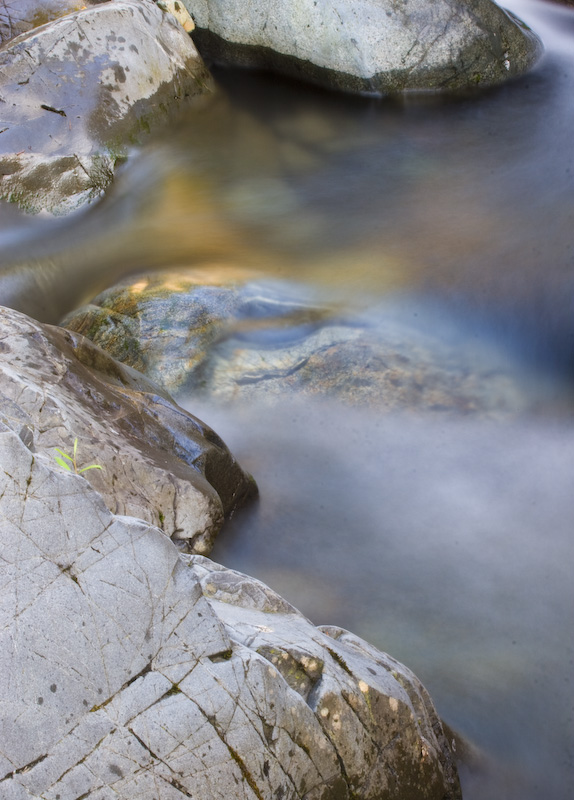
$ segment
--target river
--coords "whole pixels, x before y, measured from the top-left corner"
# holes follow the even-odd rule
[[[262,494],[256,507],[238,515],[222,533],[212,557],[266,581],[316,622],[338,624],[351,629],[410,666],[427,686],[443,718],[481,751],[475,766],[462,772],[465,800],[566,800],[574,795],[574,429],[572,425],[574,332],[574,9],[537,0],[515,0],[507,5],[542,37],[546,52],[532,73],[497,89],[454,98],[414,95],[392,100],[342,97],[255,73],[216,72],[223,93],[205,119],[190,118],[132,155],[102,202],[68,219],[26,218],[7,206],[0,208],[0,300],[51,323],[125,273],[190,264],[251,267],[274,279],[302,282],[351,309],[372,308],[431,337],[439,330],[465,364],[475,356],[509,367],[525,401],[511,417],[489,420],[409,411],[389,416],[329,400],[219,407],[184,396],[179,401],[214,427],[257,480]]]

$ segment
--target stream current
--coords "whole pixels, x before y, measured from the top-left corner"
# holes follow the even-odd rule
[[[252,73],[216,72],[222,95],[204,117],[192,116],[135,152],[121,169],[108,195],[99,203],[64,220],[24,217],[8,206],[0,208],[0,301],[51,323],[127,273],[190,265],[247,266],[275,280],[300,283],[350,309],[368,309],[450,342],[463,366],[477,357],[514,375],[521,392],[520,412],[499,420],[408,412],[390,415],[344,406],[333,399],[219,407],[184,396],[177,400],[216,429],[261,487],[258,505],[237,516],[221,535],[212,558],[264,580],[316,622],[345,626],[406,663],[424,682],[444,719],[477,747],[478,754],[462,774],[465,800],[566,800],[574,795],[574,396],[574,9],[537,0],[515,0],[507,5],[542,37],[546,52],[532,73],[497,89],[449,99],[417,95],[396,99],[347,98]]]

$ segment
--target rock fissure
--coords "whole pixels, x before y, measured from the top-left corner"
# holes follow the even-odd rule
[[[263,382],[283,377],[288,377],[296,373],[307,365],[309,358],[303,358],[298,363],[286,370],[278,370],[271,372],[267,372],[251,375],[247,374],[236,380],[237,385],[241,386]]]

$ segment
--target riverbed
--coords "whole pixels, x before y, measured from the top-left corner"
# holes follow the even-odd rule
[[[465,800],[568,800],[574,793],[574,491],[573,363],[574,352],[574,9],[537,0],[519,0],[506,4],[541,36],[546,52],[533,72],[500,88],[452,98],[421,94],[383,100],[343,97],[264,75],[218,70],[221,93],[204,119],[189,118],[129,156],[108,195],[99,203],[67,219],[27,218],[7,206],[0,208],[0,300],[51,323],[127,273],[192,265],[249,268],[275,281],[306,285],[324,300],[430,338],[439,336],[467,368],[478,360],[510,375],[520,396],[511,414],[489,419],[408,410],[390,415],[346,405],[331,399],[219,406],[184,395],[177,400],[214,427],[258,482],[262,493],[256,507],[237,516],[222,534],[212,557],[264,580],[317,623],[333,623],[351,629],[410,666],[424,682],[446,722],[477,748],[471,768],[462,771]]]

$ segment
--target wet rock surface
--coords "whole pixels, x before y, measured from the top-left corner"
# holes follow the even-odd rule
[[[253,480],[245,474],[219,437],[206,425],[177,406],[165,392],[138,373],[121,365],[82,336],[37,323],[14,311],[0,308],[0,420],[20,435],[33,451],[53,457],[58,447],[68,454],[72,453],[74,438],[78,438],[78,467],[95,463],[104,468],[84,473],[97,489],[113,512],[139,517],[158,526],[188,549],[207,554],[224,518],[256,491]]]
[[[489,0],[475,0],[471,3],[446,0],[430,3],[420,0],[410,0],[399,4],[385,0],[337,0],[328,4],[305,0],[286,4],[280,0],[183,0],[196,24],[195,40],[204,56],[217,62],[270,69],[331,88],[379,94],[415,89],[459,89],[479,85],[497,84],[528,69],[540,54],[541,47],[536,37],[518,21]]]
[[[100,194],[112,180],[116,163],[141,134],[169,119],[176,108],[210,94],[214,88],[211,79],[189,36],[171,13],[164,11],[150,0],[115,0],[92,5],[21,34],[0,48],[0,196],[32,211],[46,210],[63,213]]]
[[[0,509],[2,513],[2,626],[0,654],[1,692],[0,795],[5,799],[52,800],[84,796],[128,800],[146,798],[300,798],[456,800],[461,794],[452,757],[437,715],[423,687],[406,668],[340,628],[316,628],[263,584],[199,557],[181,555],[165,535],[140,520],[112,515],[96,492],[82,477],[58,470],[44,454],[33,454],[15,432],[0,426]]]
[[[86,336],[122,362],[139,369],[173,394],[227,402],[261,400],[272,402],[288,394],[339,398],[348,404],[368,406],[387,411],[409,409],[465,414],[502,415],[522,411],[528,403],[513,372],[501,359],[499,366],[455,343],[430,335],[400,319],[339,314],[332,308],[314,303],[304,288],[279,282],[258,282],[246,275],[192,270],[149,274],[125,281],[97,296],[92,303],[69,315],[61,324]]]
[[[67,14],[104,2],[110,2],[110,0],[0,0],[0,42],[5,42],[19,35]]]
[[[168,391],[176,391],[187,384],[195,385],[200,380],[199,371],[208,357],[209,351],[229,323],[237,319],[242,305],[242,292],[246,277],[245,273],[212,272],[206,271],[157,272],[128,279],[97,296],[92,303],[71,313],[62,323],[66,328],[83,334],[119,360],[150,376]]]

